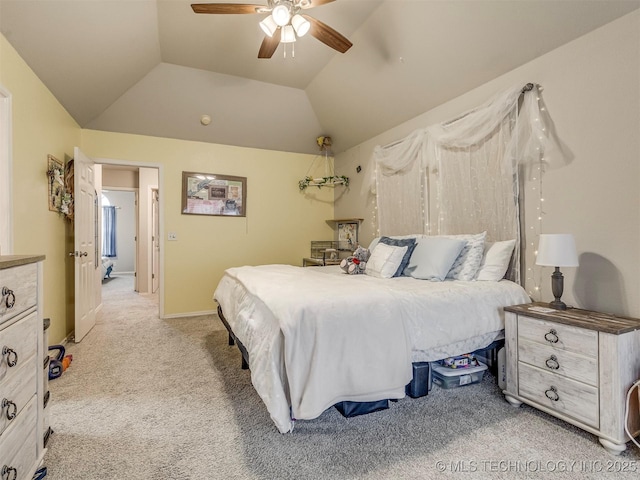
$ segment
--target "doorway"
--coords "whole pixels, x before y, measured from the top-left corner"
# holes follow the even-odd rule
[[[137,190],[122,190],[102,187],[102,220],[101,253],[103,263],[107,265],[103,284],[113,276],[127,275],[135,277],[136,270],[137,230]],[[133,289],[137,291],[135,284]]]
[[[162,293],[163,287],[162,233],[162,205],[160,191],[161,166],[101,159],[95,159],[101,170],[100,199],[104,196],[114,209],[116,218],[116,249],[111,276],[115,278],[128,276],[127,284],[140,295],[154,295],[158,300],[158,314],[162,319],[163,311]],[[103,285],[111,281],[102,279]],[[101,221],[101,229],[105,228]]]

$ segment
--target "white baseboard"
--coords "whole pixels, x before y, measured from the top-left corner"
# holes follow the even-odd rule
[[[215,314],[218,312],[215,310],[210,310],[206,311],[194,312],[180,313],[164,315],[162,318],[165,319],[180,318],[197,316],[210,315]]]

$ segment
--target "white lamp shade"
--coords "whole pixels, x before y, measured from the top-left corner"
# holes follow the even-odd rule
[[[263,20],[259,23],[260,27],[263,31],[264,33],[270,37],[272,37],[278,27],[273,18],[270,14]]]
[[[285,5],[277,5],[273,10],[271,15],[275,22],[279,26],[284,26],[288,24],[291,17],[290,16],[289,8]]]
[[[310,22],[300,15],[297,14],[292,17],[291,23],[295,30],[296,34],[300,37],[304,36],[308,32],[310,28]]]
[[[538,252],[536,260],[536,265],[559,267],[575,267],[579,266],[577,252],[573,235],[569,234],[540,234],[539,239]]]
[[[283,27],[282,26],[281,43],[291,43],[296,41],[296,38],[294,30],[292,26],[291,25],[287,25]]]

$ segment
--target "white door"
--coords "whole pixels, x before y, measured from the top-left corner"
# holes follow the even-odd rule
[[[79,147],[74,147],[74,229],[75,241],[74,245],[75,279],[75,342],[80,342],[95,324],[95,296],[96,280],[95,269],[98,265],[96,239],[97,203],[94,174],[95,162],[80,151]]]
[[[154,293],[158,290],[159,282],[160,237],[159,236],[159,196],[158,189],[153,189],[152,192],[152,267],[152,293]]]

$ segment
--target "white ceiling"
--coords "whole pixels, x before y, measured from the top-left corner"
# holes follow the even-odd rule
[[[316,153],[315,137],[322,134],[332,135],[338,153],[422,113],[640,7],[640,0],[340,0],[305,11],[349,38],[355,46],[342,55],[308,35],[296,41],[294,58],[280,46],[271,60],[256,58],[263,35],[257,24],[265,15],[214,15],[194,14],[187,0],[0,0],[0,30],[31,68],[83,128],[157,136],[304,153]],[[209,127],[199,124],[203,113],[213,117]],[[227,3],[246,3],[252,0],[227,0]]]

